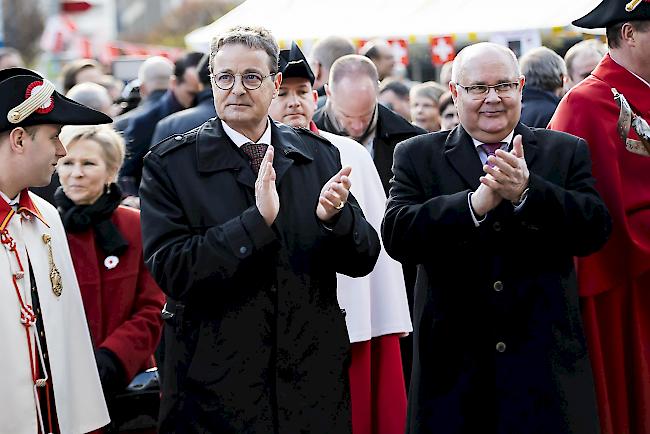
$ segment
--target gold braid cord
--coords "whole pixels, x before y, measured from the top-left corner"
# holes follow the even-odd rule
[[[54,262],[50,235],[45,234],[42,236],[43,242],[48,246],[48,255],[49,261],[50,271],[49,275],[53,293],[58,297],[60,297],[63,290],[62,279],[61,275]]]
[[[54,92],[55,88],[54,84],[47,80],[43,79],[43,85],[39,87],[38,91],[31,94],[27,99],[17,106],[9,111],[7,115],[7,118],[10,123],[15,124],[20,123],[28,117],[35,111],[49,100]]]

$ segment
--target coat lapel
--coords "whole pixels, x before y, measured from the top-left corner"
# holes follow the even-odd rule
[[[530,169],[534,161],[537,154],[537,141],[536,137],[531,129],[522,123],[517,123],[519,124],[515,127],[513,141],[515,136],[519,134],[522,136],[522,141],[524,153],[524,158],[526,162],[528,168]],[[509,148],[512,149],[512,143]]]
[[[282,179],[288,170],[293,164],[313,161],[313,156],[311,152],[304,143],[297,132],[291,128],[281,124],[277,124],[271,121],[272,137],[272,143],[275,149],[274,162],[273,164],[276,172],[276,184],[280,184]]]
[[[450,132],[445,143],[445,149],[444,154],[450,164],[472,190],[476,190],[480,184],[479,177],[484,175],[480,159],[469,134],[460,125]]]
[[[241,151],[240,152],[224,131],[220,120],[216,118],[201,126],[197,134],[196,155],[198,172],[203,174],[228,170],[236,172],[235,177],[238,182],[250,188],[254,188],[256,178],[246,158]]]

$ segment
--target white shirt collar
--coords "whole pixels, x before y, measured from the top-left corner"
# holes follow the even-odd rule
[[[242,134],[230,127],[227,123],[220,119],[225,133],[233,142],[238,148],[247,143],[259,143],[269,145],[271,145],[271,132],[270,121],[267,117],[267,126],[265,131],[258,141],[254,142]]]
[[[650,87],[650,83],[632,71],[624,67],[624,66],[619,63],[610,55],[610,58],[618,65],[629,72],[636,77],[647,86]]]
[[[499,142],[506,142],[508,146],[511,144],[514,134],[514,130],[513,130],[503,139]],[[477,140],[472,137],[472,141],[473,141],[475,147],[478,148],[484,144],[486,143]]]
[[[0,197],[4,200],[11,206],[15,208],[18,206],[20,199],[20,191],[18,194],[14,199],[10,199],[4,192],[0,191]]]

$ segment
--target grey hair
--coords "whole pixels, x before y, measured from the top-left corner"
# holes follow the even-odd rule
[[[436,82],[428,81],[429,82],[419,83],[413,86],[410,90],[410,98],[413,99],[417,97],[425,97],[430,99],[437,105],[442,94],[449,90],[444,86]]]
[[[565,55],[564,59],[569,76],[573,76],[573,64],[577,56],[583,53],[592,53],[602,58],[607,52],[607,45],[596,39],[591,39],[582,41],[581,41],[569,48]]]
[[[106,88],[96,83],[90,82],[84,82],[73,86],[67,93],[65,96],[81,104],[85,105],[98,111],[104,112],[112,103],[111,98]]]
[[[316,42],[313,47],[310,53],[310,58],[318,62],[321,66],[327,70],[330,70],[334,62],[341,57],[351,54],[355,54],[356,50],[354,44],[349,39],[338,36],[329,36]]]
[[[174,64],[167,58],[160,56],[153,56],[148,58],[143,62],[138,71],[138,78],[141,83],[148,86],[149,90],[166,89],[169,85],[170,78],[174,71]]]
[[[551,92],[563,87],[564,83],[564,78],[567,74],[567,69],[564,60],[558,54],[546,47],[538,47],[528,52],[521,58],[520,62],[522,73],[526,78],[526,85]]]
[[[329,82],[330,86],[333,87],[345,77],[352,77],[367,76],[374,83],[376,88],[378,88],[378,73],[375,65],[370,59],[364,56],[355,54],[352,54],[341,57],[334,62],[330,71]]]
[[[269,65],[270,73],[277,73],[279,68],[278,64],[279,58],[279,47],[271,32],[262,27],[248,26],[235,26],[226,32],[213,38],[210,49],[210,57],[209,61],[210,71],[213,71],[213,61],[218,51],[226,45],[242,45],[252,49],[264,50],[269,57]]]
[[[456,83],[460,80],[463,69],[463,64],[467,57],[471,57],[484,50],[488,50],[508,55],[512,61],[512,65],[515,70],[516,75],[519,77],[521,74],[521,70],[516,56],[512,50],[504,46],[489,42],[481,42],[466,47],[461,50],[453,61],[451,80]]]

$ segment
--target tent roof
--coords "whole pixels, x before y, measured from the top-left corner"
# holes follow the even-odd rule
[[[212,37],[234,26],[243,24],[262,26],[270,30],[277,40],[319,39],[333,34],[350,38],[401,37],[478,32],[496,32],[563,27],[592,10],[602,0],[489,0],[330,0],[326,2],[315,0],[248,0],[243,3],[210,25],[197,29],[186,36],[186,44],[192,48],[207,51]]]

